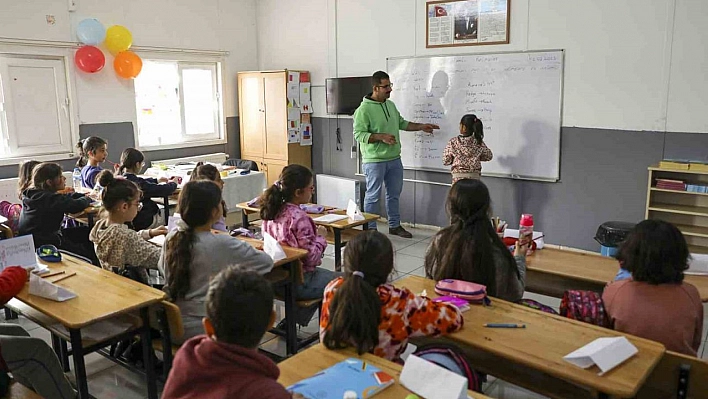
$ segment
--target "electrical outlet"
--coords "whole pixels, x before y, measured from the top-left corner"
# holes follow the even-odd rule
[[[68,11],[71,12],[76,11],[78,6],[78,0],[67,0],[68,2]]]
[[[356,159],[357,155],[357,149],[356,145],[352,145],[351,150],[351,159]]]

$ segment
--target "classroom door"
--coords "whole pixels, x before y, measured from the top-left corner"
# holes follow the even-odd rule
[[[264,153],[265,117],[264,87],[262,73],[247,73],[238,75],[239,105],[239,111],[241,126],[241,158],[252,160],[262,158]]]
[[[287,127],[287,109],[286,86],[286,74],[282,72],[276,72],[272,73],[262,73],[263,78],[265,105],[265,142],[264,157],[268,159],[287,160],[288,154]]]

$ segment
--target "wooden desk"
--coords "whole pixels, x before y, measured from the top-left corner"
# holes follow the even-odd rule
[[[479,365],[481,370],[496,375],[493,371],[511,363],[545,374],[554,378],[597,391],[601,397],[608,395],[624,398],[634,397],[637,392],[664,354],[665,349],[662,344],[528,308],[492,297],[492,306],[472,305],[468,311],[464,312],[465,324],[462,330],[447,337],[456,344],[493,356],[496,360],[491,364],[472,359],[475,366]],[[588,369],[581,369],[563,360],[563,356],[598,338],[624,335],[640,350],[637,354],[603,376],[598,376],[599,369],[595,366]],[[396,286],[405,287],[418,294],[425,289],[429,297],[436,297],[434,289],[435,281],[412,276],[394,282]],[[525,323],[526,329],[495,329],[483,327],[483,323]],[[526,388],[544,393],[541,385],[526,385]],[[512,375],[510,382],[515,382]]]
[[[375,398],[388,399],[403,399],[412,392],[399,383],[402,366],[372,354],[366,353],[360,356],[353,349],[331,350],[326,349],[322,344],[318,344],[278,364],[281,373],[278,382],[287,387],[299,381],[309,377],[348,358],[357,358],[362,359],[380,369],[395,378],[396,383],[377,394]],[[471,391],[467,393],[474,399],[490,399],[485,395]]]
[[[333,231],[333,237],[327,237],[327,242],[334,245],[335,259],[335,267],[337,271],[341,271],[341,249],[346,242],[342,242],[342,236],[346,230],[353,229],[361,225],[364,230],[368,229],[368,223],[378,220],[380,216],[375,214],[362,213],[364,220],[358,221],[354,221],[348,218],[332,223],[325,223],[314,221],[319,226],[324,226]],[[242,226],[246,229],[249,225],[249,220],[248,215],[259,212],[259,208],[250,206],[245,202],[237,204],[237,208],[242,209]],[[329,213],[343,215],[347,213],[343,210],[336,210]],[[325,214],[307,214],[314,219],[324,215]],[[336,208],[329,207],[330,211]],[[353,234],[352,236],[348,238],[353,238]]]
[[[602,292],[607,283],[613,280],[619,269],[619,264],[614,258],[571,251],[546,248],[536,252],[527,258],[526,291],[533,292],[560,298],[566,290],[587,290]],[[696,286],[703,302],[708,302],[708,276],[686,275],[684,281]]]
[[[65,215],[75,220],[80,223],[87,225],[90,229],[94,226],[96,217],[101,211],[102,207],[98,206],[90,206],[86,208],[81,212],[74,214],[67,214]]]
[[[74,365],[80,398],[89,398],[84,358],[85,352],[82,344],[81,329],[96,322],[114,317],[138,309],[142,320],[141,334],[148,387],[148,398],[157,398],[157,390],[150,340],[148,306],[162,301],[166,296],[163,292],[107,271],[64,254],[62,262],[48,264],[52,272],[64,270],[68,273],[76,272],[75,276],[64,279],[56,284],[74,292],[79,297],[63,302],[58,302],[28,294],[29,284],[28,283],[16,297],[19,301],[58,321],[69,330],[72,347]]]

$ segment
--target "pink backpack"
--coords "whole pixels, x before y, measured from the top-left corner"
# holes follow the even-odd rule
[[[464,299],[472,303],[488,305],[492,302],[487,298],[486,286],[479,284],[462,280],[448,279],[444,279],[437,282],[435,286],[435,292],[440,295],[446,296],[445,295]]]
[[[564,293],[561,302],[559,315],[572,319],[581,321],[602,327],[611,328],[611,324],[605,310],[601,295],[595,291],[575,290],[569,290]]]

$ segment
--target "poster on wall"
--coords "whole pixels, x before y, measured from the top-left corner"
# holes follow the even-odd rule
[[[312,144],[312,125],[309,123],[302,123],[300,127],[300,142],[301,146],[311,146]]]
[[[426,48],[479,45],[498,44],[509,44],[509,24],[510,0],[455,0],[453,1],[430,1],[426,3]]]

